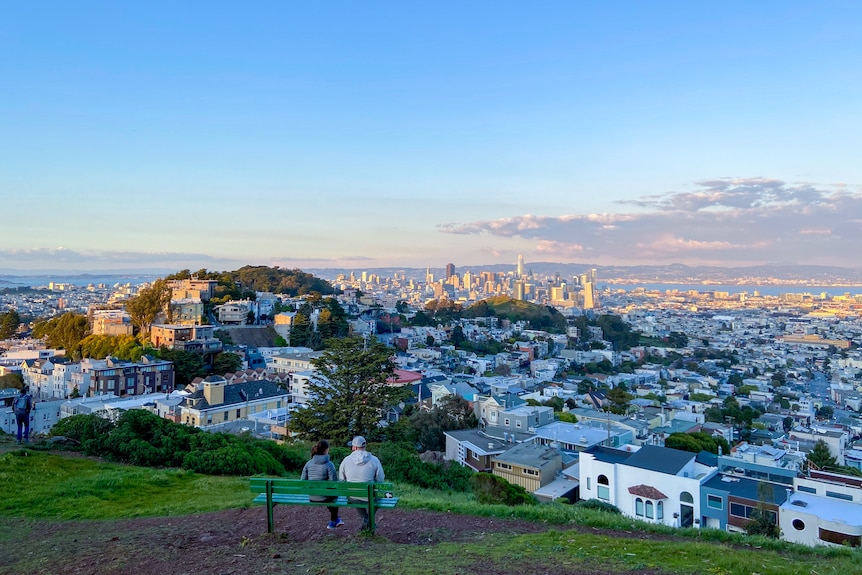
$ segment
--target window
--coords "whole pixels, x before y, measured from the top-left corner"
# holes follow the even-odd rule
[[[521,428],[522,424],[523,423],[519,420],[517,421],[516,422],[516,428]]]
[[[850,535],[821,528],[819,530],[819,539],[823,541],[841,545],[848,545],[851,547],[859,547],[862,542],[862,537],[855,535]]]
[[[236,419],[240,419],[241,415],[241,409],[236,409]]]
[[[589,477],[587,477],[587,489],[588,491],[591,490],[591,478]]]
[[[693,504],[693,498],[691,494],[687,492],[682,492],[680,495],[680,500],[682,503]]]
[[[637,498],[635,502],[635,515],[641,518],[644,514],[644,502],[641,498]]]
[[[609,483],[608,478],[604,475],[599,475],[597,479],[598,486],[597,490],[599,499],[610,500],[610,496]]]
[[[496,462],[496,466],[501,469],[510,470],[511,470],[511,465],[504,463],[500,462]]]
[[[504,426],[510,426],[510,420],[509,418],[505,418],[504,421]]]
[[[798,491],[816,494],[817,490],[813,487],[802,485],[797,486]]]
[[[647,500],[646,503],[646,517],[650,519],[654,519],[654,505],[652,501]]]
[[[852,501],[853,499],[852,495],[836,492],[831,491],[827,490],[825,496],[834,498],[848,501]]]
[[[538,476],[539,472],[535,470],[525,468],[522,470],[524,474],[534,476]]]
[[[663,519],[663,503],[662,501],[658,501],[656,505],[656,519],[661,520]]]
[[[792,520],[792,526],[795,530],[799,531],[803,531],[805,528],[805,522],[800,519],[797,518]]]
[[[713,509],[717,509],[719,510],[723,509],[723,500],[720,496],[712,495],[708,495],[707,500],[708,507]]]
[[[730,515],[743,518],[747,518],[750,514],[752,508],[741,504],[735,503],[730,503]]]

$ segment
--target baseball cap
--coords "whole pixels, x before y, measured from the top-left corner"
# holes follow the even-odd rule
[[[357,447],[364,448],[366,445],[366,441],[364,437],[360,436],[355,436],[352,441],[347,444],[348,447]]]

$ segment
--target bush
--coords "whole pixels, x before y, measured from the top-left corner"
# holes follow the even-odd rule
[[[575,506],[580,508],[591,509],[604,512],[618,515],[622,514],[621,510],[617,507],[609,503],[596,499],[590,499],[577,502]]]
[[[470,489],[470,478],[474,473],[470,470],[455,464],[440,465],[421,461],[418,455],[400,446],[391,444],[382,444],[376,449],[375,453],[381,461],[388,480],[407,483],[420,487],[448,491],[465,492]]]
[[[536,503],[535,499],[521,486],[514,485],[502,478],[486,472],[480,472],[473,475],[471,480],[474,496],[479,503],[486,504],[503,504],[511,506],[520,505],[531,505]]]
[[[102,439],[115,427],[113,423],[97,415],[91,414],[84,414],[80,415],[75,415],[59,420],[52,428],[49,435],[54,437],[59,436],[67,437],[75,440],[82,444],[90,440]]]

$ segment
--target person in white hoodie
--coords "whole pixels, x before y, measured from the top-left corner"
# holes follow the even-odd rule
[[[340,465],[338,474],[339,480],[353,482],[381,482],[385,481],[385,475],[381,464],[377,457],[366,451],[366,439],[361,436],[355,436],[348,446],[352,448],[352,453],[343,459]],[[362,527],[367,529],[369,522],[367,509],[360,507],[357,511],[362,522]]]

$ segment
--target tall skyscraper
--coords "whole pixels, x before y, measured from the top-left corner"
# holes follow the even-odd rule
[[[450,279],[451,277],[455,275],[455,270],[456,272],[455,265],[452,263],[448,263],[445,268],[445,275],[446,279]]]
[[[518,257],[516,274],[519,278],[523,276],[524,272],[524,260],[523,255],[518,254]]]

